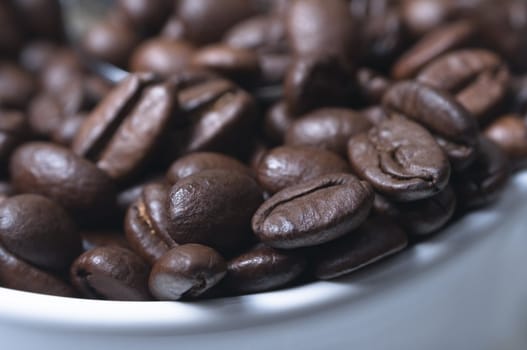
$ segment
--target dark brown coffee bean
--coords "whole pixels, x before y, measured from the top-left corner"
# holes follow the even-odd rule
[[[489,140],[485,137],[481,137],[478,155],[472,165],[462,173],[453,177],[452,182],[458,198],[460,198],[459,205],[466,210],[478,208],[495,202],[499,197],[503,191],[510,175],[510,168],[506,153],[493,142]]]
[[[75,297],[77,294],[72,287],[60,279],[47,272],[30,265],[9,252],[0,244],[0,286],[13,289],[36,293],[68,297]]]
[[[352,80],[352,71],[351,67],[341,60],[335,57],[327,56],[320,57],[314,56],[305,56],[295,58],[291,64],[285,78],[284,89],[284,97],[289,111],[294,115],[301,115],[317,108],[332,106],[341,106],[346,104],[349,98],[350,84]]]
[[[72,143],[82,124],[88,115],[80,113],[69,117],[65,117],[61,122],[53,131],[51,137],[52,141],[58,144],[69,147]]]
[[[485,129],[485,136],[498,145],[508,156],[514,168],[521,168],[527,165],[527,121],[517,115],[506,115],[497,119]]]
[[[67,149],[50,143],[33,142],[22,145],[12,156],[10,164],[10,171],[13,184],[18,192],[40,194],[48,197],[60,204],[67,210],[73,213],[80,219],[85,219],[104,216],[110,213],[115,203],[115,191],[114,184],[108,176],[88,161],[83,159]]]
[[[34,265],[45,269],[60,270],[66,270],[81,250],[81,237],[76,231],[75,225],[67,213],[62,208],[52,201],[39,195],[26,194],[12,197],[0,203],[0,243],[12,253]]]
[[[284,137],[286,132],[293,122],[294,118],[288,111],[285,102],[281,100],[269,108],[264,118],[264,134],[267,140],[276,145],[284,143]]]
[[[265,190],[272,194],[290,186],[317,178],[322,175],[337,173],[349,173],[351,169],[345,160],[332,152],[321,149],[306,147],[281,146],[270,150],[261,160],[256,173],[259,182]]]
[[[400,11],[406,28],[411,33],[413,37],[419,37],[433,30],[437,27],[445,23],[450,17],[452,13],[452,4],[458,1],[444,0],[439,1],[435,0],[403,0],[401,2]]]
[[[53,133],[61,124],[64,118],[63,110],[59,102],[52,94],[37,94],[30,102],[28,108],[28,121],[31,131],[33,134],[42,138],[50,138]]]
[[[151,299],[147,288],[149,269],[142,259],[131,251],[127,249],[115,246],[98,247],[84,253],[77,258],[71,267],[70,275],[73,284],[83,296],[95,299],[122,300],[125,301],[139,301]]]
[[[81,44],[83,52],[98,60],[111,63],[120,66],[125,66],[134,48],[138,43],[139,39],[131,26],[124,21],[117,21],[108,17],[90,28],[83,37]]]
[[[346,1],[340,0],[304,0],[302,1],[295,1],[289,6],[286,18],[286,29],[289,42],[294,53],[299,56],[334,56],[342,58],[349,57],[353,49],[353,20]]]
[[[166,179],[169,184],[175,184],[180,180],[189,176],[208,170],[218,169],[235,171],[252,176],[252,173],[248,167],[236,159],[219,153],[207,152],[195,152],[197,153],[192,153],[179,159],[172,164],[166,174]]]
[[[293,122],[287,130],[285,137],[285,144],[295,146],[310,146],[331,151],[345,157],[347,153],[347,144],[350,138],[355,135],[368,130],[372,125],[364,116],[350,109],[332,108],[323,108],[314,111]]]
[[[456,95],[459,102],[478,120],[488,117],[499,105],[506,95],[509,84],[509,72],[507,67],[500,57],[489,51],[477,49],[455,51],[440,57],[431,62],[419,73],[417,80],[424,84],[440,89],[446,90]]]
[[[207,170],[182,179],[172,186],[169,193],[168,206],[170,222],[169,235],[179,244],[198,243],[207,245],[221,252],[231,252],[237,249],[249,239],[251,217],[263,200],[262,191],[254,180],[245,174],[226,170]]]
[[[386,108],[401,114],[417,122],[425,127],[435,136],[437,141],[449,158],[454,168],[458,170],[465,168],[474,160],[477,151],[478,139],[478,125],[474,118],[455,100],[454,96],[447,93],[415,82],[408,81],[398,83],[392,86],[384,96],[383,103]]]
[[[333,279],[348,274],[402,250],[408,245],[407,237],[404,231],[385,217],[376,217],[374,216],[366,221],[363,225],[353,232],[340,239],[318,248],[318,253],[315,259],[315,266],[314,273],[317,278],[322,279]]]
[[[232,27],[226,34],[223,41],[231,47],[249,49],[261,53],[268,53],[272,52],[276,53],[286,51],[288,46],[286,39],[285,26],[283,20],[277,16],[267,15],[258,15],[243,21]]]
[[[374,203],[374,209],[377,214],[381,214],[389,216],[409,233],[416,235],[427,235],[436,232],[447,224],[452,217],[455,211],[457,202],[455,194],[451,186],[447,186],[444,190],[432,197],[422,200],[406,203],[398,203],[392,202],[378,194],[376,195]]]
[[[231,47],[225,44],[215,44],[200,49],[192,56],[191,64],[199,69],[207,69],[217,73],[239,83],[241,86],[249,86],[253,84],[259,76],[260,72],[258,57],[255,52],[248,49],[238,48]]]
[[[5,62],[0,62],[0,106],[11,108],[25,108],[25,106],[31,97],[35,90],[35,84],[31,76],[26,72],[16,65],[3,61]]]
[[[368,103],[379,104],[382,100],[383,95],[389,88],[392,82],[387,78],[376,72],[370,69],[366,68],[360,68],[357,73],[357,81],[359,92],[362,98]]]
[[[87,251],[93,249],[97,247],[108,246],[118,246],[124,248],[130,249],[129,245],[124,234],[119,231],[81,231],[80,234],[82,238],[82,243],[83,251]]]
[[[7,165],[10,157],[15,148],[28,138],[29,132],[27,120],[25,116],[22,112],[13,110],[0,110],[0,173],[7,174]]]
[[[45,92],[59,97],[62,93],[67,92],[67,87],[71,80],[77,78],[83,74],[83,65],[76,53],[72,49],[62,48],[56,51],[41,71],[40,76],[40,81],[42,88]]]
[[[352,138],[348,145],[348,155],[353,171],[361,178],[370,182],[376,191],[396,201],[412,201],[427,198],[441,191],[447,185],[450,174],[450,165],[438,144],[430,133],[416,123],[393,114],[390,118],[380,123],[368,131]]]
[[[211,80],[207,79],[194,85],[194,83],[180,91],[178,95],[178,99],[182,110],[190,114],[212,103],[221,97],[223,95],[235,91],[237,88],[235,84],[228,80],[216,78],[212,78]]]
[[[322,176],[287,188],[277,193],[265,202],[255,213],[252,220],[253,231],[262,242],[272,247],[287,249],[318,245],[333,240],[350,232],[361,224],[367,217],[373,204],[374,194],[370,185],[350,174],[332,174]]]
[[[200,45],[211,43],[219,40],[227,30],[237,23],[249,17],[255,13],[255,9],[249,0],[224,0],[220,2],[213,0],[182,0],[177,2],[176,8],[176,12],[182,20],[186,28],[186,37],[193,43]]]
[[[253,293],[266,291],[284,287],[293,282],[300,276],[305,269],[306,265],[306,259],[298,253],[282,251],[272,248],[262,244],[259,244],[240,255],[228,261],[227,268],[227,274],[224,280],[224,284],[228,290],[234,293]]]
[[[166,77],[180,72],[188,66],[194,51],[194,47],[186,41],[173,40],[163,37],[156,37],[143,42],[134,50],[130,60],[130,69],[134,72],[153,72],[161,76]]]
[[[157,183],[162,184],[164,181],[164,176],[161,174],[150,174],[140,179],[133,184],[129,186],[124,188],[118,193],[117,198],[117,205],[121,213],[125,213],[128,209],[141,195],[144,187],[149,184]]]
[[[397,80],[411,78],[417,74],[422,67],[437,57],[447,52],[458,48],[468,43],[473,37],[475,33],[475,27],[473,23],[469,21],[460,21],[439,27],[426,35],[419,41],[408,51],[403,55],[399,59],[392,68],[392,77]]]
[[[221,255],[213,249],[203,245],[195,244],[185,244],[172,249],[162,256],[153,267],[149,279],[149,289],[153,296],[160,300],[178,300],[182,298],[195,298],[201,295],[219,282],[225,275],[227,271],[227,266],[225,261]]]
[[[367,120],[373,125],[376,125],[389,118],[388,112],[381,106],[380,105],[376,105],[371,107],[370,107],[360,110],[359,113]]]
[[[160,24],[166,19],[172,9],[171,1],[163,0],[119,0],[117,3],[117,9],[121,11],[128,20],[135,25],[147,30],[149,29],[158,28]]]

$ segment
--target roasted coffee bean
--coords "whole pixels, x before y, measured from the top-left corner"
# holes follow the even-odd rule
[[[64,146],[69,147],[72,143],[76,135],[87,116],[83,112],[69,117],[66,117],[61,121],[59,125],[55,127],[51,135],[51,138],[53,142]]]
[[[169,17],[167,21],[164,23],[163,27],[160,32],[160,36],[168,39],[175,40],[185,40],[185,32],[186,28],[181,18],[174,14]]]
[[[227,268],[227,274],[223,283],[226,289],[233,293],[254,293],[267,291],[284,287],[292,283],[302,274],[306,267],[306,259],[298,253],[278,250],[262,244],[259,244],[240,255],[228,261]]]
[[[302,56],[294,59],[291,64],[285,78],[284,89],[284,97],[289,111],[294,115],[301,115],[317,108],[332,106],[342,106],[347,104],[351,87],[350,86],[353,72],[350,66],[340,59],[335,57],[327,56],[320,57],[316,56]]]
[[[421,0],[401,0],[400,12],[405,26],[412,35],[414,37],[419,37],[431,31],[442,24],[443,24],[449,19],[451,12],[451,4],[454,1]]]
[[[347,58],[351,55],[353,48],[353,20],[345,0],[304,0],[302,1],[295,1],[289,6],[286,20],[286,30],[290,46],[293,52],[298,56],[334,56],[342,58]]]
[[[63,110],[56,98],[50,94],[42,93],[35,96],[30,102],[28,108],[28,122],[32,133],[41,138],[50,138],[51,136],[60,125],[64,118]]]
[[[332,152],[321,149],[306,147],[281,146],[270,150],[260,161],[256,173],[259,182],[265,190],[272,194],[290,186],[316,178],[322,175],[337,173],[350,173],[350,168],[345,160]]]
[[[103,170],[116,180],[123,181],[140,172],[144,167],[158,146],[165,133],[178,106],[175,85],[168,83],[163,83],[144,86],[151,81],[151,76],[139,75],[131,75],[116,87],[92,112],[85,120],[74,140],[72,147],[75,152],[96,161],[98,167]]]
[[[456,174],[452,181],[455,190],[458,198],[463,199],[459,201],[460,208],[468,210],[473,209],[487,205],[496,201],[502,193],[505,186],[510,175],[510,165],[508,161],[506,153],[493,142],[484,137],[480,137],[480,141],[479,152],[473,164],[461,174]]]
[[[77,294],[73,288],[65,282],[49,273],[39,269],[25,262],[8,251],[0,244],[0,286],[13,289],[36,293],[68,297],[75,297]]]
[[[417,122],[425,127],[435,136],[437,141],[449,158],[453,166],[457,170],[465,168],[474,160],[477,151],[478,139],[478,125],[472,116],[448,93],[413,82],[408,81],[398,83],[392,86],[384,96],[383,103],[386,108],[401,114]]]
[[[130,59],[130,69],[134,72],[153,72],[164,77],[168,77],[184,70],[189,64],[192,56],[195,50],[192,45],[185,41],[178,41],[163,37],[156,37],[143,42],[135,49]]]
[[[184,23],[186,29],[185,32],[187,38],[192,42],[198,45],[208,44],[219,40],[227,30],[237,23],[249,17],[255,13],[255,9],[249,0],[224,0],[220,2],[216,0],[182,0],[177,2],[176,8],[176,12]]]
[[[121,212],[125,213],[130,206],[134,202],[141,196],[143,188],[147,185],[157,183],[163,185],[164,179],[162,174],[150,174],[133,183],[134,184],[123,189],[117,194],[117,206]]]
[[[121,66],[125,66],[129,57],[137,44],[139,39],[131,26],[126,21],[117,21],[111,18],[107,18],[98,23],[90,28],[82,38],[81,47],[84,52],[94,58],[99,60],[104,61]]]
[[[189,176],[208,170],[220,169],[225,170],[230,170],[246,174],[252,176],[250,169],[245,165],[236,159],[219,153],[207,152],[195,152],[197,153],[192,153],[179,159],[172,164],[166,174],[166,179],[169,184],[175,184],[180,180]]]
[[[475,27],[473,23],[469,21],[461,21],[453,23],[447,24],[434,30],[426,35],[419,41],[408,51],[399,58],[392,68],[392,77],[397,80],[411,78],[417,74],[421,68],[434,59],[439,56],[469,43],[475,33]]]
[[[513,168],[521,168],[527,165],[527,121],[517,115],[506,115],[497,119],[485,129],[485,136],[498,145],[502,149],[503,149],[510,159]]]
[[[394,224],[387,218],[382,216],[378,217],[374,216],[366,221],[363,225],[353,232],[340,239],[336,240],[318,248],[318,253],[315,258],[314,275],[320,279],[333,279],[355,271],[368,265],[402,250],[407,246],[408,240],[404,231],[398,226]]]
[[[350,109],[332,108],[322,108],[307,114],[294,121],[288,129],[285,135],[285,144],[293,146],[310,146],[331,151],[345,157],[347,153],[347,143],[352,136],[365,131],[369,129],[372,125],[364,116]]]
[[[108,176],[88,161],[76,155],[68,149],[50,143],[38,142],[33,142],[25,144],[16,150],[10,161],[10,171],[12,182],[17,191],[23,193],[32,193],[44,195],[54,200],[83,221],[92,218],[106,217],[114,207],[115,199],[115,191],[114,184]]]
[[[105,246],[95,248],[84,253],[77,258],[71,267],[70,276],[72,283],[82,295],[88,298],[129,301],[139,301],[151,299],[147,288],[149,269],[143,260],[130,250],[116,246]]]
[[[390,201],[382,196],[377,194],[374,202],[374,210],[377,214],[381,214],[389,216],[410,234],[424,236],[436,232],[447,224],[452,217],[455,211],[457,202],[455,194],[451,186],[447,186],[444,190],[432,197],[422,200],[406,203],[397,203]]]
[[[13,254],[28,262],[44,269],[61,270],[67,269],[69,265],[81,251],[81,237],[76,231],[75,225],[65,210],[49,199],[38,195],[26,194],[9,198],[0,203],[0,243]]]
[[[159,24],[163,22],[168,16],[172,9],[172,5],[170,1],[162,0],[117,0],[117,9],[121,11],[128,20],[135,25],[147,30],[151,30],[159,27]]]
[[[225,275],[227,271],[227,266],[225,261],[221,255],[212,248],[198,244],[185,244],[174,248],[167,252],[159,259],[153,267],[149,279],[149,289],[153,296],[160,300],[178,300],[182,298],[195,298],[201,295],[219,282]]]
[[[211,77],[211,79],[205,78],[204,81],[200,81],[185,88],[178,94],[178,99],[182,110],[189,114],[196,112],[209,104],[211,104],[225,94],[231,93],[237,89],[236,85],[230,81],[224,79]],[[184,122],[189,122],[185,120]]]
[[[285,25],[280,17],[271,15],[258,15],[250,18],[239,23],[231,28],[226,34],[223,41],[231,47],[247,49],[260,53],[277,53],[287,51],[288,45],[286,38]]]
[[[76,53],[71,49],[62,48],[57,50],[49,60],[40,73],[40,83],[44,92],[56,96],[60,96],[67,91],[67,87],[73,79],[76,79],[84,73],[83,65]]]
[[[130,249],[129,245],[124,234],[118,231],[104,231],[81,231],[80,234],[82,238],[82,243],[83,251],[87,251],[93,249],[97,247],[108,246],[117,246],[125,248]]]
[[[35,84],[31,75],[26,72],[16,65],[8,62],[0,62],[0,106],[10,108],[24,108],[27,103],[35,91]]]
[[[7,166],[9,158],[16,147],[27,139],[29,135],[28,124],[25,116],[22,112],[14,110],[0,110],[0,173],[4,174],[7,173]]]
[[[391,85],[391,81],[387,78],[376,72],[370,69],[366,68],[360,68],[357,73],[357,83],[360,95],[368,103],[377,104],[381,102],[384,95]]]
[[[430,197],[444,189],[448,182],[450,174],[450,164],[432,135],[418,124],[397,115],[393,115],[388,119],[383,121],[368,131],[352,138],[348,145],[348,155],[353,171],[361,178],[371,183],[375,190],[391,199],[398,201],[412,201]]]
[[[170,223],[169,232],[174,241],[180,244],[191,243],[198,243],[207,245],[223,253],[234,251],[250,239],[250,223],[251,217],[263,200],[262,191],[254,180],[246,174],[228,170],[218,170],[204,171],[182,179],[172,186],[169,193],[168,206]]]
[[[388,113],[383,107],[379,105],[375,105],[375,106],[370,107],[360,110],[359,113],[367,120],[373,125],[376,125],[383,121],[388,119],[389,117]]]
[[[323,176],[299,184],[288,187],[277,193],[261,205],[253,216],[252,223],[253,231],[262,242],[272,247],[287,249],[319,245],[330,241],[349,233],[360,225],[367,217],[373,204],[374,196],[372,188],[367,182],[361,181],[351,174],[332,174]]]

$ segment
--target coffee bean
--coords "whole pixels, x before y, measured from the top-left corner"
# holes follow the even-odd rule
[[[119,0],[117,3],[117,8],[124,14],[127,19],[135,25],[147,30],[159,27],[158,25],[164,21],[172,9],[171,2],[164,0]]]
[[[258,244],[242,254],[228,261],[227,268],[227,274],[224,281],[225,288],[234,293],[254,293],[267,291],[284,287],[292,283],[302,274],[306,267],[306,259],[298,253],[278,250],[262,244]]]
[[[262,201],[262,191],[254,180],[245,174],[232,171],[216,169],[204,171],[182,179],[172,186],[169,193],[168,206],[170,223],[169,232],[174,241],[180,244],[191,243],[198,243],[207,245],[223,253],[234,251],[250,239],[250,219]]]
[[[77,288],[82,295],[88,298],[115,300],[132,301],[151,300],[147,286],[149,269],[142,259],[131,251],[127,249],[116,246],[105,246],[95,248],[80,255],[73,264],[70,272],[72,284]]]
[[[143,42],[135,49],[130,59],[130,69],[134,72],[153,72],[164,77],[168,77],[173,74],[180,72],[186,68],[189,64],[194,51],[194,47],[186,41],[178,41],[163,37],[156,37]]]
[[[90,218],[97,218],[106,217],[114,207],[115,199],[115,191],[114,184],[108,176],[89,162],[76,155],[68,149],[50,143],[38,142],[34,142],[25,144],[14,152],[10,164],[10,171],[13,184],[18,192],[40,194],[48,197],[56,201],[82,221],[90,221]]]
[[[277,193],[265,202],[255,213],[252,220],[253,231],[262,242],[272,247],[287,249],[318,245],[333,240],[350,232],[360,225],[367,217],[373,203],[374,196],[371,186],[367,183],[359,180],[351,174],[332,174],[323,176],[299,184],[288,187]]]
[[[264,134],[267,140],[271,143],[276,145],[280,144],[284,142],[284,137],[286,132],[293,122],[294,119],[287,109],[286,103],[282,100],[281,100],[269,108],[264,118]]]
[[[333,279],[355,271],[402,250],[407,246],[407,237],[405,233],[401,228],[393,224],[388,218],[380,216],[368,219],[363,225],[353,232],[340,239],[318,248],[318,253],[315,258],[314,275],[320,279]]]
[[[37,136],[43,138],[50,138],[53,133],[59,128],[64,118],[63,110],[59,102],[52,94],[37,94],[30,102],[28,108],[28,122],[32,133]]]
[[[426,35],[419,41],[408,51],[399,58],[392,68],[392,77],[397,80],[411,78],[417,74],[421,68],[435,58],[447,52],[458,48],[469,43],[475,33],[475,28],[472,22],[468,21],[459,21],[439,27]]]
[[[450,174],[450,165],[441,149],[430,133],[416,123],[396,115],[392,115],[389,119],[383,121],[368,131],[352,138],[348,145],[348,155],[353,170],[359,177],[370,182],[376,191],[396,201],[412,201],[427,198],[439,192],[446,187]]]
[[[476,119],[481,120],[493,113],[503,100],[507,92],[509,81],[509,72],[507,67],[497,55],[490,51],[475,49],[469,50],[458,50],[440,57],[436,59],[426,66],[417,77],[418,81],[436,88],[447,90],[455,94],[458,100]]]
[[[143,189],[146,185],[156,183],[163,184],[164,180],[162,174],[150,174],[136,181],[131,185],[124,188],[117,194],[117,205],[121,213],[125,213],[132,203],[136,201],[141,195]]]
[[[180,17],[173,13],[165,22],[160,32],[161,37],[176,41],[180,40],[184,40],[186,35],[186,30],[185,25]]]
[[[29,100],[33,94],[35,89],[35,84],[31,76],[26,72],[16,65],[3,61],[5,62],[0,62],[0,106],[11,108],[23,108]]]
[[[186,244],[173,248],[162,256],[153,267],[149,279],[149,287],[153,296],[160,300],[178,300],[182,298],[196,298],[218,283],[225,275],[227,271],[226,263],[222,256],[213,249],[203,245],[195,244]]]
[[[69,265],[81,251],[81,239],[70,217],[62,208],[52,201],[39,195],[25,194],[9,198],[0,203],[0,243],[12,253],[28,262],[44,269],[61,270],[67,269]]]
[[[230,93],[238,89],[235,84],[228,80],[210,77],[210,80],[207,76],[204,81],[200,81],[185,88],[178,94],[178,99],[182,110],[189,114],[195,112],[219,99],[222,95]]]
[[[76,53],[71,49],[62,48],[56,51],[41,71],[40,76],[40,82],[44,92],[57,96],[61,96],[62,93],[67,92],[67,87],[70,83],[72,79],[75,79],[83,74],[83,65]]]
[[[372,125],[364,116],[350,109],[332,108],[322,108],[311,112],[294,121],[288,129],[285,135],[285,144],[293,146],[307,146],[325,149],[346,157],[348,140],[353,136],[369,129]]]
[[[180,180],[189,176],[208,170],[218,169],[234,171],[246,174],[247,175],[252,176],[250,169],[242,163],[234,158],[219,153],[207,152],[196,152],[180,158],[171,165],[166,175],[166,179],[169,184],[175,184]]]
[[[425,127],[435,136],[437,141],[449,158],[454,168],[458,170],[465,168],[474,160],[477,151],[478,137],[478,126],[474,119],[455,99],[451,94],[409,81],[395,84],[388,90],[383,99],[383,103],[386,108],[401,114],[419,123]]]
[[[350,168],[346,161],[332,152],[321,149],[306,147],[301,147],[281,146],[271,150],[262,158],[256,171],[258,180],[262,187],[270,193],[275,193],[292,185],[311,180],[322,175],[337,173],[350,173]]]
[[[376,213],[389,216],[410,234],[422,236],[436,232],[447,224],[452,217],[455,211],[457,202],[455,194],[451,186],[447,186],[445,189],[434,196],[423,200],[405,203],[397,203],[390,201],[382,196],[377,194],[374,202],[374,209]]]
[[[278,16],[268,15],[259,15],[247,19],[233,26],[225,35],[223,41],[231,47],[248,49],[260,53],[268,53],[272,52],[277,53],[286,51],[288,46],[286,39],[286,35],[284,22]]]
[[[54,143],[69,147],[72,143],[76,135],[87,116],[82,113],[78,114],[64,118],[59,125],[55,127],[51,135],[51,138]]]
[[[508,156],[514,168],[521,168],[527,165],[527,122],[518,115],[506,115],[497,119],[485,129],[485,136],[498,145]]]
[[[65,282],[51,274],[28,264],[8,251],[0,244],[0,286],[13,289],[36,293],[68,297],[75,297],[77,294],[73,288]]]
[[[389,117],[388,113],[382,106],[378,105],[376,105],[360,110],[359,113],[367,120],[373,125],[376,125],[388,119]]]

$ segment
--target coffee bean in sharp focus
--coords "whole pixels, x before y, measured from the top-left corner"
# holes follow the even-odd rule
[[[284,287],[293,282],[302,274],[307,265],[306,259],[300,253],[280,250],[272,248],[263,244],[259,244],[227,262],[227,274],[222,284],[224,285],[227,290],[233,293],[254,293],[267,291]]]
[[[503,115],[497,119],[484,130],[485,136],[498,145],[507,154],[513,168],[518,169],[527,166],[527,121],[519,116],[519,115]]]
[[[149,279],[149,289],[153,296],[160,300],[178,300],[182,298],[196,298],[220,282],[227,272],[227,266],[225,261],[221,255],[212,248],[198,244],[186,244],[175,247],[163,255],[156,263],[153,267]]]
[[[355,271],[400,251],[404,249],[408,243],[408,239],[404,231],[398,226],[391,222],[389,218],[381,216],[373,216],[355,231],[349,234],[344,237],[317,248],[317,253],[315,254],[314,271],[315,276],[320,279],[333,279]]]
[[[383,98],[383,104],[387,109],[401,114],[417,122],[429,130],[435,137],[437,141],[449,158],[453,167],[457,170],[465,168],[474,160],[477,151],[478,139],[478,126],[476,121],[465,108],[458,103],[453,96],[445,92],[411,81],[396,83],[387,91]]]
[[[322,175],[337,173],[349,173],[351,170],[347,162],[338,155],[326,150],[307,147],[282,146],[272,149],[266,153],[260,161],[256,173],[257,178],[262,187],[271,194],[293,185],[307,181]]]
[[[70,264],[81,251],[81,240],[74,223],[65,210],[54,202],[40,195],[24,194],[9,198],[0,203],[0,243],[12,253],[28,262],[44,269],[62,271],[68,268]]]
[[[10,171],[12,182],[17,191],[23,193],[32,193],[44,195],[54,200],[76,216],[75,217],[83,221],[95,218],[107,218],[114,208],[116,191],[113,181],[102,171],[90,162],[78,156],[66,148],[51,143],[39,142],[32,142],[25,144],[17,149],[11,158],[10,165]]]
[[[371,184],[376,191],[396,201],[412,201],[430,197],[444,189],[448,183],[451,169],[447,158],[431,134],[421,126],[407,119],[397,115],[391,115],[389,119],[383,121],[368,131],[351,138],[348,144],[348,156],[354,173]]]
[[[170,223],[168,232],[174,241],[180,244],[191,243],[197,243],[207,245],[223,253],[227,253],[235,251],[251,240],[250,227],[251,217],[263,200],[263,195],[262,191],[254,179],[245,174],[229,170],[222,170],[218,169],[204,171],[182,179],[172,186],[169,193],[168,206]]]
[[[147,288],[149,269],[146,263],[138,256],[130,250],[116,246],[104,246],[95,248],[84,253],[77,258],[72,265],[70,271],[70,276],[72,283],[79,292],[87,298],[129,301],[140,301],[152,299]]]
[[[275,248],[288,249],[319,245],[330,241],[349,233],[363,222],[369,214],[374,198],[374,194],[370,185],[350,174],[332,174],[319,177],[312,180],[288,187],[277,193],[261,205],[252,218],[252,228],[257,237],[264,243]]]

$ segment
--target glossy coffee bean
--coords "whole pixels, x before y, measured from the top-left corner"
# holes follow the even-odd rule
[[[334,108],[321,108],[313,111],[301,117],[293,122],[287,130],[285,137],[285,144],[293,146],[306,146],[329,150],[346,158],[347,150],[347,144],[350,138],[355,135],[368,130],[372,125],[365,117],[357,112],[350,109]]]
[[[114,184],[108,176],[88,161],[76,155],[68,149],[50,143],[38,142],[32,142],[25,144],[16,150],[11,159],[10,166],[10,172],[13,184],[17,191],[23,193],[32,193],[44,195],[54,200],[80,219],[108,216],[108,211],[113,208],[115,200],[115,191]]]
[[[141,258],[131,251],[127,249],[115,246],[104,246],[95,248],[84,253],[77,258],[71,267],[70,276],[72,283],[82,295],[88,298],[129,301],[139,301],[151,299],[147,288],[149,268]]]
[[[412,78],[428,63],[437,57],[448,52],[463,46],[470,42],[475,33],[475,28],[473,23],[469,21],[459,21],[439,27],[426,35],[420,40],[409,50],[401,56],[392,68],[392,77],[398,80]]]
[[[407,246],[408,241],[405,232],[398,226],[394,224],[387,218],[382,216],[369,218],[363,225],[353,232],[340,239],[318,248],[318,253],[315,258],[315,264],[314,273],[317,278],[322,279],[333,279],[348,274],[402,250]]]
[[[178,99],[182,110],[190,114],[214,102],[222,96],[229,93],[233,92],[238,89],[235,84],[229,80],[213,77],[215,76],[205,76],[199,78],[197,82],[191,82],[186,87],[182,89],[178,95]],[[185,120],[184,122],[189,122]]]
[[[15,255],[28,262],[44,269],[59,270],[66,270],[81,250],[81,239],[73,222],[65,210],[54,202],[40,195],[25,194],[9,198],[0,203],[0,241],[3,246]]]
[[[298,253],[283,251],[272,248],[262,244],[258,244],[242,254],[228,261],[227,270],[228,271],[223,283],[228,290],[233,293],[254,293],[267,291],[284,287],[292,283],[302,274],[306,267],[307,263],[305,258]]]
[[[322,175],[337,173],[350,173],[350,168],[345,160],[332,152],[321,149],[306,147],[281,146],[270,150],[261,160],[257,169],[257,178],[262,187],[271,194],[293,185],[311,180]]]
[[[134,50],[129,63],[131,71],[136,72],[153,72],[161,76],[166,77],[181,72],[188,66],[195,49],[192,45],[185,41],[172,40],[164,37],[156,37],[143,42]]]
[[[271,143],[277,145],[282,144],[284,141],[285,134],[288,129],[294,121],[294,117],[288,111],[286,103],[282,100],[277,102],[268,109],[265,115],[264,120],[264,134],[267,140]]]
[[[247,175],[252,176],[250,169],[245,165],[236,159],[219,153],[207,152],[196,152],[180,158],[171,165],[166,175],[166,179],[169,184],[175,184],[180,180],[189,176],[208,170],[212,170],[216,169],[236,171]]]
[[[1,287],[36,293],[68,297],[75,297],[77,294],[73,288],[64,281],[45,271],[37,268],[27,263],[8,251],[0,244],[0,285]]]
[[[496,201],[502,193],[510,175],[510,165],[505,152],[493,142],[484,137],[480,137],[480,141],[479,152],[473,164],[462,173],[455,176],[452,181],[455,190],[458,198],[463,199],[458,203],[462,209],[470,210],[490,204]]]
[[[2,61],[4,62],[0,62],[0,106],[11,108],[24,108],[27,103],[35,91],[35,84],[31,75],[26,72],[16,65],[8,62]]]
[[[451,94],[411,81],[396,83],[384,94],[383,104],[386,108],[401,114],[417,122],[428,129],[435,136],[437,141],[447,155],[455,169],[464,169],[474,160],[478,143],[478,126],[476,121]]]
[[[243,173],[225,170],[207,170],[182,179],[170,188],[168,200],[168,207],[170,223],[169,232],[174,241],[180,244],[191,243],[197,243],[209,246],[223,253],[236,250],[250,239],[250,225],[251,217],[263,200],[262,191],[255,180]]]
[[[225,261],[221,255],[213,249],[203,245],[197,244],[185,244],[174,248],[167,252],[159,259],[153,267],[149,279],[149,289],[153,296],[160,300],[178,300],[182,298],[196,298],[217,284],[225,275],[227,271],[227,266]]]
[[[445,155],[431,134],[416,123],[393,114],[390,118],[380,123],[368,131],[352,138],[348,145],[348,155],[354,173],[371,184],[376,191],[396,201],[412,201],[429,197],[439,192],[446,187],[450,174],[450,165]]]
[[[517,115],[506,115],[497,119],[485,129],[485,136],[498,145],[508,156],[514,168],[521,168],[527,165],[527,121]]]
[[[456,196],[451,186],[447,186],[445,189],[434,196],[426,199],[413,202],[403,203],[396,203],[388,200],[380,195],[376,195],[374,203],[374,211],[378,214],[386,215],[390,217],[402,227],[410,234],[424,236],[436,232],[447,224],[452,217],[455,211],[457,202]]]
[[[262,242],[272,247],[287,249],[319,245],[330,241],[349,233],[360,225],[367,217],[373,204],[374,194],[370,185],[350,174],[332,174],[323,176],[299,184],[288,187],[277,193],[261,205],[253,216],[252,223],[253,231]]]

